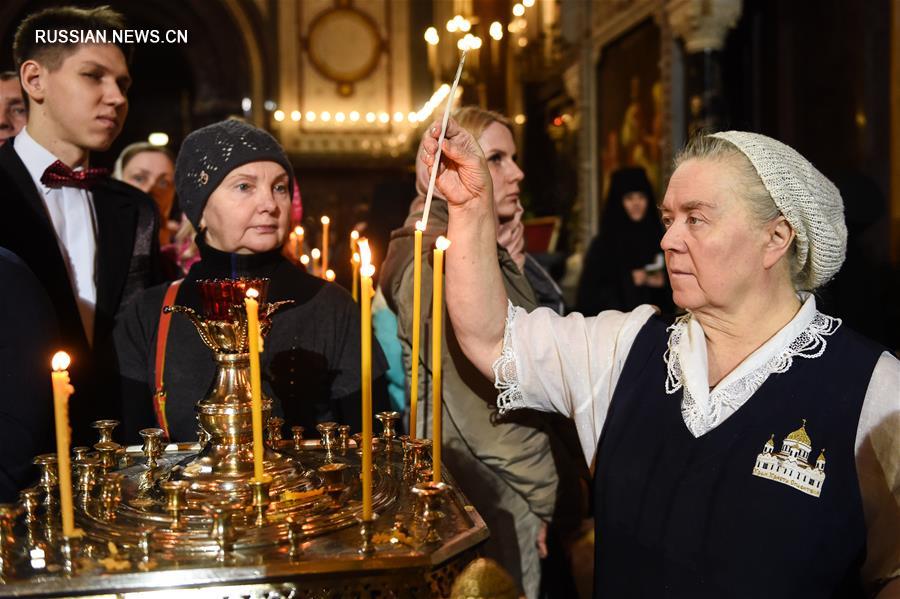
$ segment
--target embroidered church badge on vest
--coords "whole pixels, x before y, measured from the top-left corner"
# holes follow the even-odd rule
[[[809,455],[813,446],[805,428],[806,420],[804,419],[800,428],[787,435],[782,442],[782,450],[774,454],[774,433],[764,445],[762,453],[758,454],[752,473],[753,475],[783,483],[812,496],[819,497],[825,478],[825,461],[824,448],[820,453],[813,467],[809,462]]]

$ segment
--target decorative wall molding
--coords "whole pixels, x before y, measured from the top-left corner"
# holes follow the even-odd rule
[[[247,13],[237,0],[224,0],[223,4],[226,8],[236,23],[244,38],[244,44],[250,64],[252,113],[252,119],[255,125],[259,126],[263,124],[264,118],[264,113],[262,109],[265,100],[264,95],[265,91],[263,77],[266,70],[263,63],[262,52]]]
[[[653,0],[593,0],[594,9],[592,33],[591,37],[593,43],[595,63],[599,62],[602,52],[602,48],[616,38],[622,35],[647,18],[652,16],[658,11],[660,2]]]
[[[670,24],[677,37],[683,40],[687,52],[692,53],[710,50],[721,50],[724,45],[725,38],[729,30],[735,26],[742,13],[742,0],[671,0],[666,7]]]
[[[253,0],[253,3],[264,20],[268,20],[270,16],[269,4],[269,0]]]
[[[279,4],[278,47],[280,51],[278,109],[283,120],[270,122],[272,129],[289,152],[300,155],[346,157],[365,155],[398,157],[408,152],[417,136],[417,122],[410,120],[409,114],[422,108],[411,104],[409,44],[409,3],[383,0],[282,0]],[[369,42],[362,51],[357,39],[362,35]],[[373,113],[378,117],[366,120],[367,113]]]
[[[584,250],[597,231],[599,216],[597,209],[597,200],[601,190],[597,180],[599,170],[600,156],[597,110],[597,70],[605,47],[649,18],[653,18],[660,30],[660,71],[663,97],[661,104],[668,113],[672,104],[672,41],[673,35],[665,6],[655,0],[593,0],[582,4],[582,9],[586,11],[587,22],[592,24],[587,48],[582,51],[577,68],[570,69],[566,79],[578,77],[580,92],[576,97],[583,113],[580,120],[582,125],[579,130],[579,198],[576,204],[577,216],[581,222],[579,238]],[[671,161],[672,151],[671,114],[663,114],[667,128],[664,132],[662,147],[662,160],[664,165]],[[662,174],[666,181],[670,173],[664,167]]]
[[[381,55],[387,50],[387,40],[382,37],[379,26],[369,13],[356,7],[349,3],[343,3],[322,11],[315,15],[307,30],[304,45],[308,62],[323,78],[335,82],[339,96],[353,96],[355,83],[369,78],[379,66]],[[347,44],[348,40],[353,40],[353,44]]]

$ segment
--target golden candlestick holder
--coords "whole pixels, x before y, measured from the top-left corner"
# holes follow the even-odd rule
[[[272,483],[272,479],[266,478],[262,480],[253,479],[250,483],[252,491],[252,507],[255,514],[255,526],[262,527],[267,523],[266,512],[271,504],[270,491]]]
[[[384,430],[381,437],[371,439],[376,462],[373,469],[372,508],[382,517],[363,521],[359,441],[351,446],[349,425],[323,422],[317,427],[323,439],[304,439],[302,426],[291,426],[291,439],[281,439],[282,420],[271,417],[271,399],[263,397],[264,422],[269,424],[262,482],[254,479],[246,316],[242,306],[243,292],[251,285],[260,291],[260,322],[263,335],[270,331],[272,314],[287,303],[266,303],[264,281],[203,282],[204,308],[199,312],[179,305],[167,309],[188,316],[212,354],[217,368],[209,392],[196,403],[200,443],[165,444],[160,429],[142,429],[142,446],[123,447],[113,440],[117,422],[105,419],[94,424],[99,440],[92,448],[74,448],[75,521],[85,535],[79,539],[62,537],[60,529],[56,456],[39,456],[35,462],[42,472],[38,486],[22,491],[20,504],[0,508],[0,576],[4,591],[16,596],[115,594],[215,587],[217,595],[358,595],[362,592],[398,593],[410,597],[446,595],[453,578],[472,557],[475,549],[487,536],[487,528],[458,490],[446,485],[438,498],[416,496],[411,488],[417,477],[408,475],[429,467],[429,442],[400,440],[403,453],[390,449],[397,440],[392,413],[378,414]]]
[[[252,287],[260,294],[260,334],[264,338],[270,330],[274,312],[293,303],[289,301],[266,303],[268,279],[221,279],[199,281],[202,305],[201,312],[185,306],[166,306],[164,311],[186,315],[195,327],[201,339],[213,352],[216,370],[210,389],[196,407],[205,443],[199,455],[176,474],[174,478],[189,481],[192,494],[210,498],[226,495],[233,499],[247,499],[252,495],[253,457],[251,392],[249,370],[248,325],[243,300],[247,290]],[[270,442],[264,453],[264,469],[275,489],[289,487],[298,482],[294,467],[273,449]],[[272,401],[263,393],[262,404],[263,422],[270,421]],[[273,429],[270,439],[275,438]]]
[[[441,537],[437,530],[437,523],[445,515],[439,510],[441,501],[447,490],[447,485],[442,482],[427,481],[418,483],[413,487],[412,491],[420,500],[419,510],[420,514],[419,521],[424,525],[425,531],[423,537],[424,543],[435,543],[440,541]]]

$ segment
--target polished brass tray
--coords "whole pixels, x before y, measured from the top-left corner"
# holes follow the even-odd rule
[[[82,596],[172,597],[190,590],[190,596],[243,597],[315,597],[370,596],[426,597],[447,595],[453,579],[489,534],[482,520],[449,479],[436,500],[420,491],[435,485],[419,484],[431,474],[427,444],[381,438],[376,440],[374,507],[378,517],[367,532],[360,524],[359,454],[353,441],[334,440],[334,446],[327,449],[320,440],[270,440],[270,456],[296,469],[283,476],[292,483],[273,487],[262,521],[251,497],[236,492],[234,503],[200,504],[188,497],[181,510],[170,509],[169,495],[157,492],[168,475],[198,458],[200,445],[171,445],[152,459],[134,447],[118,454],[115,466],[101,476],[118,480],[120,498],[111,513],[106,483],[98,482],[86,497],[78,495],[75,523],[86,533],[82,540],[65,542],[59,531],[58,506],[52,493],[52,467],[43,468],[42,486],[23,492],[23,504],[6,512],[4,523],[13,533],[4,539],[1,596],[35,597]],[[226,513],[231,521],[216,534],[213,524]],[[361,552],[366,531],[370,536],[372,553]]]

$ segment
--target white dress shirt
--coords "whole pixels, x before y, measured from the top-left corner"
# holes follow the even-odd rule
[[[523,407],[559,412],[573,419],[588,464],[593,464],[600,435],[624,364],[639,331],[656,310],[645,304],[631,312],[605,311],[590,319],[576,313],[562,317],[543,307],[529,313],[510,304],[501,357],[495,362],[496,385],[500,393],[497,402],[501,412]],[[673,394],[683,388],[682,415],[686,426],[697,438],[728,419],[747,401],[771,373],[788,371],[794,358],[813,359],[826,349],[828,337],[841,323],[816,311],[815,296],[801,293],[802,306],[793,319],[717,384],[713,389],[709,389],[706,338],[698,321],[689,317],[678,320],[669,339],[667,393]],[[873,581],[900,577],[900,428],[900,360],[885,351],[875,365],[864,400],[856,433],[856,464],[868,532],[867,559],[862,572],[864,580]]]
[[[86,190],[72,187],[50,188],[40,182],[45,170],[58,159],[28,134],[26,126],[15,138],[13,147],[30,174],[43,201],[53,225],[61,253],[65,262],[71,284],[88,342],[92,344],[97,291],[96,286],[96,221],[94,212],[92,194]]]

